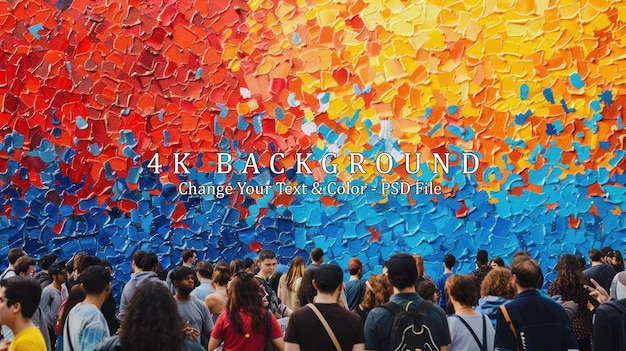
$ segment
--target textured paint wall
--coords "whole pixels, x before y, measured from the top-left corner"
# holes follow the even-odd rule
[[[592,247],[623,247],[626,230],[624,124],[626,53],[626,4],[622,1],[400,1],[247,1],[156,1],[26,0],[0,3],[0,256],[11,247],[23,246],[33,257],[52,250],[64,259],[81,250],[108,258],[116,268],[117,287],[129,277],[131,252],[139,248],[158,252],[166,267],[179,262],[182,248],[193,247],[209,260],[250,256],[263,247],[276,250],[282,263],[317,246],[324,248],[328,258],[344,266],[351,257],[360,257],[367,272],[379,270],[384,259],[397,250],[419,253],[427,260],[427,272],[438,275],[443,254],[450,251],[460,259],[460,272],[470,272],[477,248],[507,258],[518,249],[530,250],[548,273],[561,253],[584,254]],[[269,185],[271,190],[227,195],[182,195],[177,187],[185,181],[195,185]],[[457,164],[446,173],[433,173],[433,154],[450,152],[456,162],[464,150],[480,155],[480,165],[476,173],[464,174]],[[411,176],[401,164],[388,174],[375,171],[373,161],[382,153],[398,155],[421,152],[421,173]],[[417,180],[442,186],[442,194],[382,194],[381,183],[405,181],[413,186]],[[314,194],[311,188],[347,181],[366,190],[346,195]],[[366,174],[350,174],[347,166],[353,153],[364,154]],[[232,155],[234,170],[225,174],[217,173],[216,152]],[[297,173],[294,166],[297,153],[310,153],[311,174]],[[339,172],[327,175],[320,163],[327,153],[336,152]],[[174,172],[174,154],[187,152],[188,174]],[[285,153],[276,165],[288,170],[283,174],[270,172],[270,156]],[[301,194],[276,190],[279,181],[308,190]],[[148,167],[156,154],[165,166],[159,175]],[[259,166],[258,174],[244,167],[251,154]]]

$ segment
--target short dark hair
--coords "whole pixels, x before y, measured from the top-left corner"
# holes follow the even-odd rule
[[[591,248],[588,254],[590,261],[595,262],[601,261],[602,256],[600,250],[599,250],[596,248]]]
[[[194,276],[195,278],[195,272],[192,268],[184,266],[177,266],[177,267],[173,269],[170,275],[170,278],[172,283],[176,283],[181,281],[190,275]]]
[[[417,273],[418,275],[416,264],[414,259],[409,253],[396,253],[391,256],[387,262],[387,275],[389,280],[394,287],[401,289],[411,286],[414,286],[417,279]]]
[[[41,288],[39,282],[35,279],[18,276],[13,276],[2,281],[2,285],[5,289],[5,297],[7,300],[7,306],[11,306],[14,302],[19,302],[21,306],[21,315],[26,318],[31,318],[37,309],[41,298]]]
[[[476,261],[482,265],[484,265],[488,263],[488,252],[485,250],[481,249],[477,251],[476,260]]]
[[[314,247],[316,248],[313,248],[310,254],[312,261],[316,262],[320,260],[324,255],[324,253],[322,249],[318,247]]]
[[[338,266],[333,264],[326,264],[319,267],[316,271],[313,280],[315,283],[319,292],[326,293],[332,293],[340,286],[343,281],[343,273],[342,269]]]
[[[84,290],[86,294],[98,294],[105,290],[111,280],[111,275],[109,271],[102,265],[91,265],[82,270],[81,275],[81,282]]]
[[[80,261],[79,267],[78,271],[82,273],[87,268],[91,266],[103,266],[102,261],[101,259],[96,256],[92,255],[85,255]]]
[[[443,260],[444,263],[447,268],[451,269],[456,263],[456,258],[454,255],[450,254],[445,254]]]
[[[517,283],[524,288],[537,288],[542,277],[542,273],[536,261],[530,257],[521,255],[513,259],[511,266],[511,274],[515,275]]]
[[[57,255],[53,253],[49,253],[42,255],[39,262],[42,269],[43,270],[48,270],[51,265],[58,259]]]
[[[271,250],[266,249],[259,252],[258,261],[261,262],[267,259],[274,259],[276,258],[276,254]]]
[[[146,251],[146,254],[142,256],[139,265],[136,266],[144,271],[148,271],[153,270],[153,269],[159,265],[158,256],[154,253],[153,252],[147,253]]]
[[[143,250],[138,250],[134,252],[133,257],[133,261],[135,265],[135,266],[139,267],[143,258],[148,252]]]
[[[19,258],[23,256],[26,256],[26,252],[21,248],[13,248],[11,249],[10,249],[7,255],[8,260],[10,264],[14,265]]]
[[[243,260],[244,264],[244,268],[247,269],[254,266],[255,264],[254,260],[248,257]]]
[[[600,250],[601,252],[601,256],[604,257],[608,256],[613,249],[610,247],[604,247]]]
[[[197,256],[197,251],[194,249],[184,249],[182,252],[182,256],[183,262],[185,262],[189,260],[191,257],[192,259],[195,253]]]
[[[51,276],[53,275],[57,275],[64,271],[67,271],[66,267],[65,262],[55,262],[49,267],[48,272]]]
[[[214,271],[213,266],[209,261],[203,260],[198,262],[195,266],[195,270],[200,276],[204,278],[211,279]]]
[[[29,266],[36,266],[36,262],[32,257],[26,256],[21,256],[15,263],[15,272],[18,276],[21,273],[27,274]]]

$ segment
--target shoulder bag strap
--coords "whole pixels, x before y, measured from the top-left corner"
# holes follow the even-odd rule
[[[516,340],[517,345],[518,335],[511,319],[507,309],[506,310],[505,304],[501,304],[499,308],[502,313],[505,320],[512,332]],[[519,350],[519,345],[517,349]]]
[[[310,303],[306,305],[315,313],[322,324],[326,330],[332,341],[337,351],[342,351],[342,349],[334,333],[330,327],[326,320],[321,313],[314,304]]]
[[[452,315],[455,316],[469,331],[478,345],[481,350],[482,351],[487,351],[486,338],[486,324],[484,316],[483,317],[482,322],[483,320],[483,341],[481,342],[478,338],[474,331],[468,323],[460,316],[456,314]]]

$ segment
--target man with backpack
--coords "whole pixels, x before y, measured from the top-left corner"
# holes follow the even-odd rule
[[[418,274],[416,264],[412,256],[406,253],[396,253],[390,257],[387,263],[387,276],[394,290],[389,302],[372,310],[366,320],[364,330],[367,350],[378,350],[382,351],[393,350],[433,350],[446,351],[451,341],[445,312],[438,306],[423,299],[416,293],[415,284]]]
[[[528,350],[533,351],[565,351],[578,350],[578,346],[570,320],[563,306],[551,299],[540,295],[536,288],[542,274],[537,262],[529,256],[519,255],[512,260],[511,267],[511,283],[516,292],[516,297],[512,300],[501,306],[497,312],[496,319],[495,350],[502,351]]]

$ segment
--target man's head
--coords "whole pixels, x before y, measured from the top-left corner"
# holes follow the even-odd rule
[[[26,252],[23,249],[19,248],[13,248],[9,250],[7,257],[11,265],[14,265],[19,258],[23,256],[26,256]]]
[[[537,288],[538,284],[542,277],[542,272],[536,261],[528,256],[521,255],[514,258],[511,264],[511,270],[513,286],[516,288],[531,289]]]
[[[48,274],[50,275],[54,282],[56,282],[59,284],[63,284],[66,282],[68,274],[65,264],[65,262],[54,262],[48,269]]]
[[[319,293],[332,294],[336,292],[342,285],[343,281],[343,272],[340,267],[333,264],[327,264],[322,266],[316,270],[314,275],[313,282],[314,287],[318,290]]]
[[[478,250],[476,257],[476,262],[477,266],[483,266],[488,264],[488,252],[485,250],[481,250]]]
[[[193,266],[196,263],[197,259],[197,251],[194,249],[184,249],[182,253],[183,264],[189,267]]]
[[[258,264],[260,270],[259,274],[267,279],[273,275],[276,270],[277,266],[277,260],[276,256],[274,252],[270,250],[263,250],[259,253]]]
[[[403,289],[412,286],[414,286],[417,279],[418,272],[414,258],[410,255],[406,253],[396,253],[391,256],[387,262],[387,275],[390,282],[396,289]]]
[[[453,267],[456,263],[456,258],[454,255],[450,254],[445,254],[443,260],[444,264],[448,269],[452,269]]]
[[[600,250],[596,249],[597,248],[593,248],[589,250],[588,256],[591,262],[600,262],[602,257]]]
[[[150,253],[146,252],[145,254],[141,256],[141,260],[137,266],[140,270],[148,272],[148,271],[152,271],[154,272],[158,271],[159,264],[158,257],[155,253],[150,252]]]
[[[98,295],[106,293],[106,297],[110,291],[111,286],[110,284],[111,280],[111,276],[108,270],[104,266],[100,265],[93,265],[85,268],[81,273],[81,283],[84,290],[87,295]]]
[[[359,276],[357,277],[361,278],[363,274],[363,266],[361,262],[358,258],[351,258],[348,264],[348,270],[351,276]]]
[[[32,258],[28,256],[23,256],[18,258],[14,265],[16,274],[25,277],[33,277],[36,271],[36,261]]]
[[[197,263],[195,267],[195,270],[198,276],[198,278],[211,279],[214,271],[213,266],[209,261],[203,260]]]
[[[49,253],[42,255],[39,262],[42,269],[43,270],[48,270],[51,265],[55,262],[57,261],[58,257],[56,254],[52,253]]]
[[[5,279],[2,283],[2,288],[0,288],[0,323],[8,326],[12,329],[17,319],[30,319],[33,315],[38,307],[41,296],[41,288],[39,283],[34,279],[18,276]]]
[[[319,264],[323,263],[324,259],[324,253],[322,249],[318,247],[314,247],[316,248],[313,248],[310,255],[312,262]]]
[[[613,250],[611,247],[604,247],[600,250],[601,252],[601,260],[603,263],[610,264],[611,260],[609,256],[610,254]]]
[[[136,250],[133,255],[132,268],[133,272],[134,272],[140,269],[139,267],[143,258],[148,252],[143,250]]]
[[[195,272],[192,268],[184,266],[178,266],[171,271],[170,278],[172,283],[176,289],[177,294],[184,296],[188,296],[193,290],[195,286]]]

